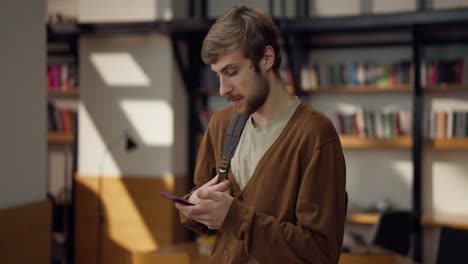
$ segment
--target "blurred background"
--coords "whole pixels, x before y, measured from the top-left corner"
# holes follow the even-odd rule
[[[396,263],[403,260],[421,263],[468,263],[468,0],[252,0],[248,1],[172,0],[5,0],[0,10],[0,71],[1,87],[0,106],[2,155],[0,165],[0,258],[2,263],[205,263],[213,237],[200,237],[181,226],[173,204],[159,196],[160,190],[183,195],[193,187],[193,175],[198,145],[213,112],[229,105],[219,94],[216,77],[200,58],[201,43],[214,19],[239,2],[258,7],[272,16],[282,34],[283,62],[281,73],[288,91],[330,118],[340,134],[347,165],[347,189],[349,196],[343,263]],[[383,249],[374,252],[373,245]]]

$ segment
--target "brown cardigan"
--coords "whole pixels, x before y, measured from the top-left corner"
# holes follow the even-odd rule
[[[345,215],[345,162],[339,138],[329,119],[306,105],[301,103],[280,135],[260,160],[250,180],[241,192],[231,172],[228,177],[231,182],[232,194],[235,198],[218,233],[209,263],[338,263],[342,244]],[[222,144],[234,110],[232,107],[214,113],[200,146],[195,174],[195,185],[201,186],[216,175],[221,155]],[[193,220],[181,216],[182,223],[197,232],[204,233],[208,231],[207,227]]]

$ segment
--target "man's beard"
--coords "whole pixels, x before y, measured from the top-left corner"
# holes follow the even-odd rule
[[[247,98],[246,99],[245,109],[238,109],[238,112],[243,115],[250,115],[254,113],[261,107],[262,107],[266,100],[268,96],[270,91],[270,87],[268,81],[263,74],[259,73],[257,73],[257,86],[254,94]]]

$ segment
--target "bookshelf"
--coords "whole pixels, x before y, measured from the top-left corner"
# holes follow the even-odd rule
[[[356,212],[351,212],[347,214],[346,222],[351,224],[368,225],[373,225],[377,223],[379,219],[380,215],[379,213],[374,213]]]
[[[431,140],[429,141],[429,145],[432,149],[437,150],[456,150],[467,151],[468,149],[468,137],[466,138],[462,138],[442,139],[437,139]]]
[[[408,84],[401,84],[397,85],[391,86],[367,85],[347,85],[335,87],[331,86],[332,87],[318,87],[318,89],[307,92],[300,92],[300,95],[305,95],[312,94],[310,95],[331,94],[354,94],[369,93],[373,94],[384,93],[410,93],[412,90],[412,85]]]
[[[61,98],[78,99],[80,96],[80,92],[79,88],[76,87],[72,88],[73,89],[62,91],[61,90],[55,91],[48,91],[47,94],[48,98]]]
[[[467,70],[465,65],[468,60],[466,52],[462,53],[459,49],[456,53],[457,58],[448,58],[441,55],[441,59],[431,64],[432,77],[428,74],[426,82],[431,83],[422,88],[422,92],[430,108],[427,113],[429,116],[425,120],[429,119],[432,126],[425,129],[430,131],[426,137],[431,137],[424,142],[427,149],[431,151],[428,156],[438,156],[439,158],[432,161],[431,168],[433,169],[445,159],[439,157],[444,156],[462,157],[456,164],[451,160],[455,166],[463,166],[463,160],[468,150],[468,107],[467,109],[468,95]],[[468,214],[463,212],[457,213],[449,213],[437,211],[441,208],[446,209],[443,203],[439,203],[438,208],[430,208],[422,212],[420,220],[420,225],[424,228],[436,228],[447,227],[468,230]],[[467,186],[461,183],[466,180],[466,173],[447,173],[447,170],[438,170],[432,175],[432,180],[437,177],[448,179],[451,177],[461,177],[462,181],[455,182],[463,186]],[[447,188],[446,192],[450,194],[457,191],[456,187],[452,189]],[[450,197],[447,203],[451,203],[457,197]],[[448,43],[444,48],[449,49],[454,48]],[[439,193],[434,195],[448,199],[440,195],[440,190]],[[466,46],[466,41],[456,44],[462,44]],[[431,192],[437,193],[434,187]],[[451,186],[455,186],[454,182],[451,182]],[[444,49],[438,47],[442,52]],[[431,127],[436,129],[435,133]]]
[[[48,134],[47,141],[49,145],[70,145],[74,144],[75,140],[74,133],[70,132],[49,131]],[[80,91],[78,87],[73,88],[68,90],[58,90],[56,91],[48,90],[47,95],[48,99],[56,100],[60,100],[64,99],[69,100],[78,100],[80,96]]]
[[[62,145],[66,144],[70,145],[74,143],[74,138],[73,134],[69,133],[51,132],[49,132],[47,136],[47,138],[48,144],[55,145]]]
[[[385,139],[373,138],[364,138],[353,136],[341,135],[340,138],[342,145],[344,149],[399,149],[405,149],[409,150],[412,146],[412,137],[408,136],[397,137]]]
[[[76,171],[77,161],[77,109],[80,98],[80,92],[78,71],[79,65],[78,46],[79,36],[78,27],[74,20],[53,20],[57,22],[45,24],[45,28],[47,32],[47,55],[46,78],[47,82],[45,91],[47,98],[48,132],[47,136],[48,152],[48,195],[53,201],[53,217],[54,221],[52,226],[54,250],[60,251],[60,262],[70,262],[72,257],[74,228],[73,219],[74,195],[74,183],[73,178]]]
[[[446,226],[454,228],[463,229],[468,229],[468,214],[454,214],[434,212],[427,212],[422,215],[421,224],[425,227],[437,227]]]
[[[344,150],[380,150],[405,150],[410,154],[412,185],[410,189],[411,209],[417,220],[412,226],[413,237],[412,246],[414,253],[414,260],[421,262],[422,256],[422,239],[423,227],[445,224],[465,228],[468,221],[459,216],[442,216],[438,214],[426,214],[420,219],[423,211],[422,188],[423,177],[422,170],[424,155],[423,145],[438,150],[468,150],[468,140],[464,138],[459,138],[440,140],[426,140],[423,135],[424,95],[452,94],[468,91],[468,86],[464,84],[450,84],[444,83],[422,87],[426,80],[422,80],[423,46],[432,42],[428,37],[430,32],[442,24],[438,22],[441,17],[431,22],[410,22],[419,15],[408,17],[412,29],[406,29],[412,40],[406,43],[398,39],[382,41],[376,37],[375,41],[369,40],[364,43],[338,42],[321,43],[320,46],[313,46],[312,38],[321,39],[334,39],[328,36],[336,36],[338,40],[341,33],[350,34],[356,34],[356,40],[364,32],[368,32],[371,40],[373,34],[385,32],[400,32],[404,31],[399,23],[405,20],[394,20],[389,16],[378,16],[377,20],[388,18],[387,25],[382,21],[376,21],[369,17],[353,18],[321,19],[317,18],[300,21],[291,21],[291,34],[290,38],[294,38],[294,51],[289,53],[294,54],[293,79],[299,95],[313,98],[319,106],[324,106],[324,112],[331,113],[331,108],[336,105],[333,99],[342,96],[344,105],[355,107],[358,101],[357,97],[362,95],[372,101],[387,97],[397,98],[395,94],[407,96],[411,105],[411,131],[403,136],[392,137],[383,139],[373,137],[369,138],[362,137],[362,126],[357,126],[353,129],[346,131],[349,123],[349,116],[352,122],[354,118],[349,112],[339,118],[336,123],[339,132],[346,134],[353,134],[348,131],[357,131],[361,136],[339,135]],[[411,65],[409,72],[405,72],[404,76],[411,78],[400,78],[396,85],[382,87],[369,83],[376,80],[363,80],[357,81],[362,85],[346,85],[351,81],[356,82],[356,78],[348,74],[350,62],[352,68],[351,73],[355,74],[354,70],[362,66],[362,62],[348,60],[339,63],[339,58],[328,58],[326,52],[320,53],[319,49],[374,48],[393,47],[397,45],[403,46],[410,50],[409,55]],[[378,222],[379,213],[350,212],[347,217],[347,223],[363,225],[372,225]],[[441,19],[456,20],[454,27],[463,27],[467,21],[466,17],[455,19],[455,14],[450,19],[447,13],[437,13],[445,18]],[[326,82],[335,84],[345,79],[344,85],[320,85],[320,78],[327,75],[332,77]],[[303,81],[303,68],[314,69],[309,80]],[[379,107],[377,102],[371,102],[368,109],[375,109]],[[438,45],[444,45],[452,40],[447,39],[438,40]],[[432,76],[427,83],[434,84],[434,72],[431,72]],[[327,66],[331,69],[321,70],[321,65]],[[388,78],[394,83],[395,77]],[[364,129],[366,136],[369,130]],[[364,118],[355,117],[360,121]],[[425,12],[418,12],[421,16]],[[387,79],[382,83],[389,83]],[[367,70],[367,65],[363,67]]]
[[[46,90],[48,102],[48,128],[49,134],[48,139],[48,143],[54,145],[74,143],[74,137],[76,126],[76,103],[80,97],[80,89],[78,85],[78,29],[77,24],[70,20],[59,17],[56,22],[45,25],[47,32],[47,86]],[[53,20],[51,16],[49,19]]]
[[[457,93],[461,92],[468,93],[468,85],[450,84],[440,84],[436,86],[431,86],[424,89],[424,92],[426,92],[430,94],[436,94],[453,93]]]

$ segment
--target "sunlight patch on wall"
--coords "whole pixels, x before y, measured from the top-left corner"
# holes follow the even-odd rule
[[[468,194],[466,191],[468,187],[467,166],[459,161],[438,161],[432,164],[432,172],[433,182],[432,186],[433,200],[433,210],[448,213],[468,213],[468,205],[466,201],[468,198]]]
[[[138,207],[134,198],[122,181],[115,181],[112,185],[112,189],[105,190],[102,197],[104,205],[105,214],[107,221],[107,230],[112,241],[125,248],[133,250],[150,251],[158,247],[158,244],[149,227],[142,212]],[[122,225],[131,225],[131,228],[125,227]],[[124,208],[125,214],[122,213],[122,208]],[[117,204],[120,206],[115,206]]]
[[[146,100],[122,100],[121,106],[129,121],[133,126],[136,132],[146,145],[151,146],[162,146],[169,147],[173,145],[174,137],[173,125],[174,121],[174,113],[172,107],[167,102],[159,100],[150,101]]]
[[[399,160],[391,162],[391,166],[394,171],[398,176],[399,177],[401,182],[404,183],[408,190],[411,190],[413,183],[413,176],[412,178],[413,172],[412,174],[413,169],[413,165],[411,161],[409,160]]]
[[[79,134],[80,138],[79,141],[79,171],[84,175],[120,175],[120,170],[113,156],[109,153],[104,139],[98,130],[86,107],[83,103],[80,103],[79,108],[79,113],[80,117],[79,124]]]
[[[123,87],[146,87],[150,86],[151,82],[150,80],[143,70],[131,54],[122,52],[114,52],[110,53],[92,53],[90,56],[90,60],[104,81],[108,86]]]

